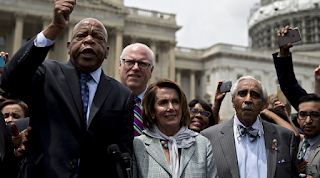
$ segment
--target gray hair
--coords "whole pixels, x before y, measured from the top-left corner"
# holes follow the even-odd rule
[[[236,81],[236,83],[232,85],[231,90],[231,95],[233,100],[234,100],[236,91],[239,83],[240,82],[243,80],[248,79],[254,80],[258,82],[260,84],[262,92],[263,95],[262,100],[263,105],[267,103],[268,99],[268,94],[266,89],[261,82],[254,77],[250,76],[244,76],[240,78]]]
[[[125,47],[122,52],[120,56],[120,62],[122,61],[123,55],[126,50],[131,47],[137,45],[142,46],[149,51],[149,52],[151,56],[151,66],[154,66],[155,58],[153,51],[146,45],[141,43],[134,43],[132,44],[131,44]]]

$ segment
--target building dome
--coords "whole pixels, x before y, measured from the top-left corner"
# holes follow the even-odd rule
[[[256,4],[251,10],[250,16],[248,20],[249,38],[249,46],[266,49],[273,49],[278,48],[277,41],[276,29],[280,29],[288,24],[292,27],[298,27],[300,31],[301,37],[301,41],[294,44],[294,51],[320,51],[320,43],[319,36],[320,36],[319,29],[320,25],[319,21],[320,13],[319,8],[320,0],[261,0],[260,4]]]

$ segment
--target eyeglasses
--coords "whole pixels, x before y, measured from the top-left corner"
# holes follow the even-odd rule
[[[320,116],[320,112],[315,111],[311,111],[309,115],[308,113],[304,111],[301,111],[297,114],[299,115],[298,119],[302,120],[306,120],[308,115],[309,116],[310,116],[311,119],[317,121],[315,120],[319,120]]]
[[[132,67],[137,63],[138,63],[138,67],[141,69],[147,69],[150,65],[151,67],[151,64],[143,62],[133,60],[127,59],[122,59],[127,67]]]
[[[190,110],[191,114],[195,115],[199,113],[200,113],[201,116],[207,118],[211,115],[211,113],[207,111],[201,111],[197,109],[193,108],[191,109]]]

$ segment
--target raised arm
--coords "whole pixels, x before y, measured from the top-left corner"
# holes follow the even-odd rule
[[[297,81],[294,73],[292,60],[292,56],[289,50],[292,46],[292,45],[293,44],[289,43],[288,44],[281,47],[279,45],[279,52],[273,54],[274,63],[276,70],[280,86],[287,99],[288,99],[293,107],[297,110],[298,110],[298,100],[302,95],[306,94],[306,91],[299,85]],[[285,26],[287,27],[281,29],[281,33],[279,30],[277,33],[278,36],[282,35],[283,37],[289,30],[293,29],[288,26]]]
[[[219,113],[221,104],[226,94],[227,93],[221,93],[220,88],[221,84],[225,81],[223,80],[224,81],[219,81],[215,94],[215,100],[213,106],[213,116],[216,122],[215,124],[218,124],[220,122]]]

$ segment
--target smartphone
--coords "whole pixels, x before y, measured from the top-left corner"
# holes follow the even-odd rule
[[[3,68],[5,64],[6,58],[2,56],[0,56],[0,67]]]
[[[223,93],[231,92],[230,91],[232,84],[231,78],[230,80],[225,81],[221,84],[220,88],[220,92]]]
[[[306,167],[305,171],[306,175],[310,175],[314,177],[317,176],[318,172],[317,171],[317,166],[315,165],[306,165],[305,169]]]
[[[296,26],[295,28],[292,28],[294,29],[288,31],[285,35],[286,36],[278,36],[278,39],[280,47],[288,44],[289,43],[293,43],[301,40],[301,38],[299,30]]]
[[[278,99],[282,104],[286,105],[287,104],[287,100],[285,96],[280,87],[280,85],[278,85],[277,88],[277,93]]]

